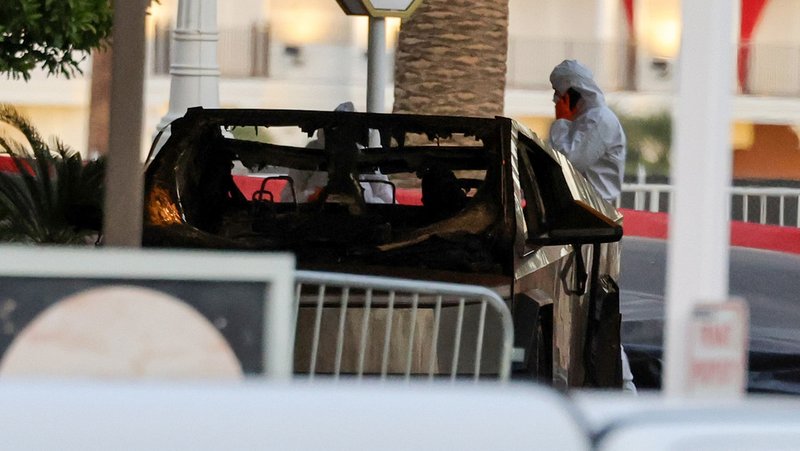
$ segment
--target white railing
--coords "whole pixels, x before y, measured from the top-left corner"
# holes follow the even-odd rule
[[[800,228],[800,189],[792,188],[766,188],[744,187],[733,187],[732,196],[741,196],[742,201],[740,210],[741,214],[740,219],[746,222],[757,222],[761,224],[793,225]],[[777,207],[777,221],[770,221],[768,213],[775,213]],[[753,205],[757,210],[757,220],[751,220]],[[791,209],[793,221],[787,221]],[[738,216],[734,208],[734,217]]]
[[[484,287],[424,281],[312,271],[296,271],[298,311],[295,350],[295,374],[308,374],[310,380],[317,375],[331,376],[335,379],[344,376],[359,378],[370,376],[382,379],[447,378],[452,380],[469,377],[475,380],[488,377],[505,381],[509,377],[513,330],[510,311],[503,300],[494,292]]]
[[[622,189],[622,194],[617,200],[616,204],[617,208],[628,208],[636,210],[655,212],[667,212],[671,210],[671,195],[672,189],[671,185],[663,184],[623,184]],[[668,206],[665,208],[661,208],[661,199],[662,195],[666,197]],[[633,194],[632,204],[626,195],[626,194]]]
[[[751,187],[735,186],[730,188],[731,196],[731,219],[740,221],[775,225],[800,227],[800,188],[772,187]],[[654,212],[667,212],[672,210],[672,186],[665,184],[623,184],[622,195],[617,201],[617,207]]]

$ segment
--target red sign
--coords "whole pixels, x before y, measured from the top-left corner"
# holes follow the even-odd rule
[[[695,307],[690,320],[688,360],[688,392],[692,395],[738,396],[744,393],[747,379],[748,312],[747,304],[742,300],[733,300],[720,304],[701,304]]]

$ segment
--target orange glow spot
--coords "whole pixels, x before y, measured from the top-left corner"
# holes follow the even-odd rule
[[[147,202],[148,221],[153,224],[162,225],[179,224],[183,223],[177,207],[166,189],[162,187],[156,187],[150,193]]]

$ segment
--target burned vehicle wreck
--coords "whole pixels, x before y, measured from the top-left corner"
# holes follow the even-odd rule
[[[526,127],[507,117],[485,118],[283,110],[231,110],[194,108],[172,123],[167,142],[156,142],[147,162],[143,244],[149,246],[292,251],[297,258],[297,268],[484,285],[506,300],[514,321],[515,372],[563,386],[620,386],[618,278],[622,216],[602,199],[562,155],[550,148]]]

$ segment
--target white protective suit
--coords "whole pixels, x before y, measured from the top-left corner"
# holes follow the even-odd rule
[[[605,200],[613,202],[619,197],[624,173],[624,166],[626,155],[626,137],[617,117],[606,104],[604,95],[593,79],[592,72],[576,60],[565,60],[554,68],[550,76],[551,85],[556,92],[554,102],[571,87],[583,96],[576,106],[577,112],[573,120],[558,119],[552,123],[550,130],[550,143],[553,148],[564,154],[577,170],[582,173]]]
[[[292,179],[297,202],[307,202],[311,196],[317,194],[328,184],[328,173],[322,172],[294,169],[288,169],[288,174]],[[371,174],[360,174],[359,178],[363,192],[364,202],[369,203],[394,203],[392,190],[389,184],[381,183],[389,180],[387,176],[377,171]],[[324,130],[319,129],[315,139],[307,144],[305,148],[324,149]],[[338,105],[334,111],[341,112],[354,112],[355,108],[352,102],[347,101]],[[281,193],[281,199],[292,199],[292,188],[288,183]],[[376,181],[370,184],[369,181]]]
[[[626,155],[626,136],[617,117],[606,104],[603,93],[594,81],[592,72],[582,64],[574,60],[565,60],[554,68],[549,77],[554,91],[554,103],[571,88],[581,93],[581,99],[576,106],[577,111],[572,120],[556,119],[550,127],[550,143],[553,148],[563,153],[576,169],[582,173],[605,200],[613,203],[620,195]],[[637,393],[625,348],[621,348],[623,391],[632,394]]]

